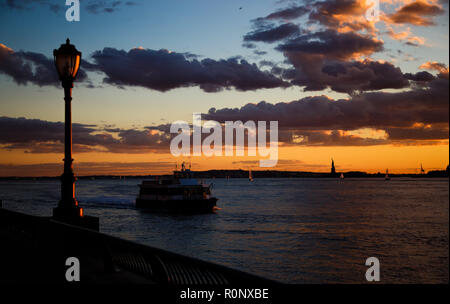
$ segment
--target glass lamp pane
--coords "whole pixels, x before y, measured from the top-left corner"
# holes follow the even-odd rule
[[[80,55],[76,55],[75,58],[75,60],[72,72],[72,77],[75,78],[77,74],[80,64]]]
[[[61,78],[66,78],[71,76],[71,56],[67,54],[58,54],[56,59],[56,63],[58,71],[59,74]]]

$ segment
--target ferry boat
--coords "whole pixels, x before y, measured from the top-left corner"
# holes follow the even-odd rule
[[[145,180],[139,185],[140,189],[139,194],[136,200],[136,207],[152,211],[188,213],[210,213],[217,209],[216,205],[217,199],[211,195],[212,184],[207,185],[200,183],[196,179],[192,177],[192,173],[190,169],[186,169],[184,162],[180,171],[174,171],[173,177],[163,178],[157,177],[150,180]]]

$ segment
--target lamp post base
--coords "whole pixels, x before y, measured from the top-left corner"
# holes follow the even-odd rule
[[[53,209],[53,215],[52,219],[72,225],[81,227],[97,231],[99,231],[99,218],[97,217],[83,215],[83,209],[77,206],[65,207],[59,206]]]

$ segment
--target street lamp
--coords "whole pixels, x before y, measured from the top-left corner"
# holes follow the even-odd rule
[[[85,226],[93,226],[91,225],[83,225],[83,223],[92,222],[92,217],[83,218],[83,210],[78,205],[75,195],[75,184],[76,178],[73,172],[72,145],[72,133],[71,106],[73,82],[79,69],[81,58],[81,53],[71,44],[68,38],[65,44],[62,44],[59,49],[53,51],[55,66],[64,89],[65,111],[65,140],[64,171],[61,177],[61,198],[57,207],[53,209],[53,218],[74,224]],[[97,220],[97,231],[98,229],[98,218]],[[94,223],[93,229],[96,228]]]

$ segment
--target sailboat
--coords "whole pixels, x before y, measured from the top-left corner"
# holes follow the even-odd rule
[[[424,170],[421,162],[420,174],[425,174],[425,170]]]
[[[388,169],[386,169],[385,181],[386,180],[390,180],[390,178],[388,173]]]
[[[252,172],[250,168],[249,171],[249,181],[251,181],[252,183],[253,179]]]

